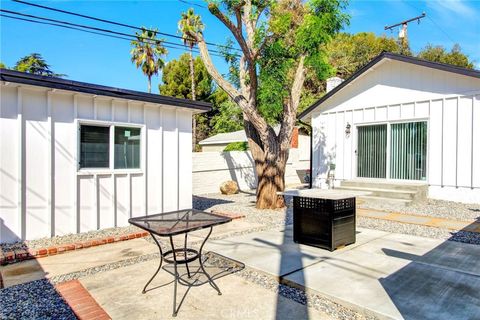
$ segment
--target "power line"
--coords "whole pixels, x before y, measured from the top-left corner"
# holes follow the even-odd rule
[[[431,15],[427,15],[427,19],[429,19],[444,35],[453,43],[451,44],[456,44],[456,43],[448,33],[438,24],[429,16]],[[420,11],[420,9],[415,6],[407,1],[403,0],[404,4],[405,3],[414,9]]]
[[[58,27],[79,31],[87,33],[99,35],[107,37],[119,39],[124,40],[131,42],[134,36],[129,34],[130,38],[110,34],[87,30],[72,26],[65,25],[49,22],[40,21],[24,18],[6,15],[1,13],[0,16],[12,19],[33,23]],[[177,44],[171,45],[164,45],[164,47],[171,49],[186,51],[185,45]],[[212,54],[214,56],[219,57],[223,57],[223,56]],[[194,49],[192,50],[196,53],[198,53],[198,50]],[[150,41],[141,41],[144,42],[153,43]]]
[[[38,21],[30,19],[12,16],[4,14],[0,14],[1,17],[4,17],[17,20],[35,23],[44,25],[48,25],[60,27],[84,32],[109,37],[126,40],[130,41],[132,40],[124,37],[123,37],[112,35],[102,33],[93,31],[90,31],[79,28],[69,26],[53,23]]]
[[[192,2],[184,0],[179,0],[180,2],[194,6],[206,9],[209,9],[206,6]]]
[[[126,33],[115,31],[108,29],[100,28],[79,24],[73,23],[66,21],[42,17],[34,15],[26,14],[9,10],[0,9],[1,12],[12,14],[35,19],[40,20],[52,22],[56,24],[61,24],[79,28],[82,28],[106,33],[113,34],[125,37],[129,37],[136,40],[141,39],[141,41],[147,41],[150,43],[155,43],[155,40],[137,35],[133,35]],[[183,46],[173,42],[162,40],[157,40],[166,44],[176,46]],[[214,50],[209,50],[212,52],[221,54],[221,52]]]
[[[73,23],[66,21],[42,17],[34,15],[26,14],[9,10],[0,9],[0,11],[10,14],[19,15],[25,17],[52,22],[59,24],[67,25],[82,28],[99,31],[107,33],[116,34],[122,36],[138,38],[143,40],[150,41],[155,41],[149,38],[139,36],[135,36],[127,33],[119,32],[107,29],[100,28],[79,24]],[[170,41],[158,40],[167,44],[171,44],[178,45],[177,43],[169,42]]]
[[[95,17],[74,12],[55,8],[38,4],[20,0],[12,0],[12,1],[26,5],[40,8],[61,13],[75,16],[110,24],[143,31],[146,28],[143,28],[127,24],[105,19]],[[231,47],[209,42],[206,42],[206,44],[233,50],[241,51],[241,49]],[[158,34],[183,40],[183,37],[176,35],[168,33],[162,32],[157,31]]]

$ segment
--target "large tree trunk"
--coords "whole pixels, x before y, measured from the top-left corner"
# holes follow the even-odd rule
[[[151,76],[148,76],[148,93],[151,93]]]
[[[285,185],[285,175],[286,161],[282,161],[279,159],[275,161],[264,160],[263,164],[256,165],[256,170],[258,179],[258,183],[256,195],[256,207],[260,209],[275,209],[284,207],[285,205],[284,197],[276,193],[284,191]],[[255,160],[258,157],[253,156]]]
[[[255,163],[255,168],[258,181],[256,195],[256,207],[260,209],[275,209],[285,207],[284,197],[276,193],[284,191],[285,185],[285,175],[286,161],[288,157],[288,151],[281,151],[278,137],[272,136],[269,146],[273,152],[265,152],[258,133],[250,121],[244,119],[244,124],[249,143],[250,150]]]
[[[293,129],[296,119],[296,113],[305,76],[304,59],[303,54],[299,59],[288,101],[285,101],[282,121],[279,134],[277,135],[261,114],[257,107],[257,92],[258,86],[256,72],[256,63],[252,49],[253,43],[253,34],[249,35],[249,45],[243,37],[242,29],[234,24],[218,11],[213,12],[233,33],[240,45],[244,54],[239,62],[240,88],[236,88],[221,75],[215,67],[210,57],[206,43],[201,34],[192,34],[197,41],[202,59],[208,72],[217,83],[243,111],[245,128],[250,148],[255,164],[258,181],[256,207],[260,209],[276,209],[285,205],[283,196],[279,196],[277,192],[284,191],[285,183],[284,179],[286,163],[288,156]],[[241,13],[236,16],[238,20]],[[250,16],[246,12],[246,17]],[[237,24],[240,25],[240,19]]]

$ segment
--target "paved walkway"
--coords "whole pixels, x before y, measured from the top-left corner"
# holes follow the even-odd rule
[[[420,225],[451,230],[460,230],[480,233],[480,222],[462,221],[450,219],[426,216],[411,214],[399,213],[359,208],[356,215],[364,217],[410,224]]]
[[[475,319],[480,313],[480,265],[477,260],[480,255],[480,246],[366,229],[358,229],[357,242],[340,250],[332,252],[294,243],[292,237],[292,228],[288,227],[283,231],[264,231],[221,240],[212,241],[207,245],[207,249],[236,260],[242,261],[246,266],[276,277],[281,281],[330,298],[340,304],[363,312],[372,313],[381,318],[390,319]]]
[[[272,291],[233,275],[228,275],[218,278],[215,268],[207,266],[207,272],[212,275],[223,294],[219,295],[210,285],[204,284],[189,290],[184,286],[178,286],[177,305],[185,297],[184,301],[175,319],[250,319],[255,320],[260,319],[283,320],[295,319],[328,320],[333,319],[326,314],[279,295]],[[141,293],[143,286],[151,276],[158,266],[158,261],[152,260],[122,268],[97,274],[80,280],[90,293],[112,318],[116,320],[143,319],[170,319],[172,314],[173,290],[172,275],[162,270],[153,281],[146,294]],[[198,268],[190,264],[190,271]],[[180,272],[186,274],[184,269]]]
[[[46,278],[50,279],[54,277],[114,263],[158,252],[157,246],[143,238],[140,238],[132,240],[117,242],[103,246],[99,246],[46,257],[38,259],[29,260],[0,267],[0,271],[3,277],[4,287],[6,287],[35,280]],[[235,220],[230,223],[214,228],[213,237],[250,229],[260,226],[241,220]],[[204,235],[209,230],[204,230],[199,232],[193,233],[189,236],[190,241],[199,241],[204,239]],[[183,244],[183,239],[175,239]]]

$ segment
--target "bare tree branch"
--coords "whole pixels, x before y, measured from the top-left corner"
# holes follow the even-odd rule
[[[241,31],[242,31],[242,21],[241,10],[241,6],[238,6],[234,8],[237,24],[237,29]]]
[[[246,0],[245,3],[243,13],[243,22],[244,22],[247,35],[247,42],[250,48],[254,49],[255,31],[254,26],[252,18],[252,4],[251,0]]]
[[[244,96],[247,97],[251,96],[250,95],[250,88],[247,86],[246,81],[246,75],[245,56],[242,55],[239,62],[239,77],[240,87]]]
[[[262,141],[266,146],[268,141],[270,137],[269,126],[260,114],[253,103],[249,100],[224,78],[218,71],[213,64],[206,43],[201,34],[195,35],[200,52],[200,54],[207,70],[215,81],[240,107],[249,120],[254,126],[259,133]]]
[[[289,100],[284,104],[283,117],[279,134],[279,138],[281,143],[280,150],[288,150],[290,144],[293,128],[295,124],[296,118],[296,114],[300,100],[302,90],[305,78],[305,71],[304,62],[306,56],[302,55],[299,60],[292,86],[291,88]]]
[[[227,16],[222,13],[218,7],[213,5],[209,5],[209,9],[211,13],[219,19],[231,32],[239,44],[243,52],[247,59],[247,60],[251,61],[252,53],[244,37],[243,38],[242,28],[237,28],[231,20]]]

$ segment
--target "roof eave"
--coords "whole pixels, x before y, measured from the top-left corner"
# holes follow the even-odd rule
[[[384,59],[400,61],[414,64],[443,71],[450,72],[476,78],[480,78],[480,71],[473,69],[468,69],[451,65],[424,60],[416,58],[388,52],[382,52],[363,67],[356,72],[349,78],[336,87],[305,110],[297,117],[301,120],[307,120],[320,105],[340,90],[348,85]]]
[[[5,69],[0,69],[0,77],[2,81],[27,85],[37,86],[55,89],[71,91],[90,94],[106,96],[120,99],[133,100],[156,104],[160,104],[190,109],[196,113],[203,112],[207,112],[211,110],[211,104],[203,102],[189,100],[136,91],[87,83],[46,76],[42,76]]]

